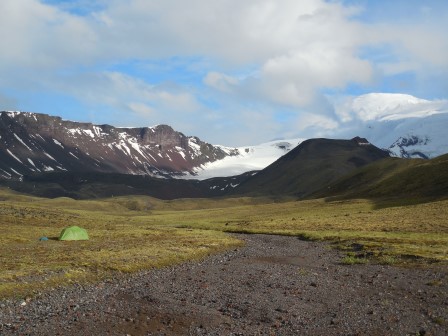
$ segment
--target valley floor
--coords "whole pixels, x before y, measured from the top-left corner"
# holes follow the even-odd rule
[[[342,254],[325,243],[304,241],[294,237],[262,235],[234,235],[246,242],[245,246],[198,261],[108,280],[96,284],[51,290],[27,301],[6,300],[0,301],[0,334],[5,335],[304,335],[448,335],[448,271],[445,264],[437,264],[411,268],[370,264],[358,265],[344,265],[340,263]]]

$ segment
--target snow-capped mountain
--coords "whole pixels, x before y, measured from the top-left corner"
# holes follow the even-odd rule
[[[417,98],[410,95],[400,94],[372,93],[350,99],[337,107],[336,111],[344,122],[352,126],[336,134],[342,138],[361,135],[377,146],[389,150],[392,155],[405,158],[432,158],[448,152],[448,138],[445,133],[448,125],[448,101],[444,100],[431,101]]]
[[[67,121],[43,114],[18,112],[0,112],[0,178],[20,178],[20,176],[43,172],[58,171],[85,172],[108,172],[166,177],[191,173],[199,166],[239,153],[236,149],[210,145],[196,137],[186,136],[166,125],[140,128],[117,128],[107,125],[97,125]]]

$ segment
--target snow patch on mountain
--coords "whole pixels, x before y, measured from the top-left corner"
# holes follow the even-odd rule
[[[16,139],[24,146],[30,151],[32,151],[32,150],[18,135],[14,133],[15,134],[13,134]]]
[[[6,151],[15,159],[19,162],[22,163],[22,161],[8,149]]]

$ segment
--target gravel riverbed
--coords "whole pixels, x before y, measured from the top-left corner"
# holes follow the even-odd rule
[[[0,335],[205,335],[441,335],[448,335],[448,269],[443,265],[414,268],[374,265],[340,265],[341,254],[324,243],[303,241],[293,237],[262,235],[235,235],[247,243],[243,247],[202,260],[114,279],[91,285],[51,290],[29,300],[0,300]]]

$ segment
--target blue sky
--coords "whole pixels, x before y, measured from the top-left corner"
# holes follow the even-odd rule
[[[338,113],[337,102],[371,92],[403,93],[430,100],[448,100],[448,2],[443,0],[424,1],[410,0],[383,1],[379,0],[246,0],[189,0],[3,0],[0,4],[0,36],[4,44],[0,56],[0,110],[19,110],[45,113],[73,120],[120,126],[146,126],[165,123],[186,134],[198,136],[206,141],[228,145],[254,144],[282,137],[305,137],[329,135],[347,126]]]

